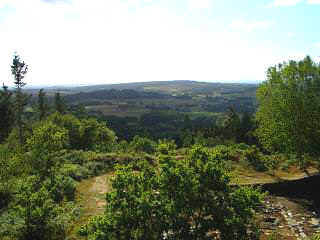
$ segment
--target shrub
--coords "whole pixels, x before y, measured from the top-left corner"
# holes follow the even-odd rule
[[[130,142],[130,146],[134,151],[139,152],[143,152],[151,154],[152,153],[155,151],[155,146],[154,148],[155,143],[151,140],[147,138],[138,136],[135,136],[133,140]]]
[[[133,172],[132,166],[119,166],[115,177],[112,182],[112,192],[108,193],[106,198],[108,203],[104,215],[94,218],[89,225],[83,227],[80,233],[92,240],[105,239],[178,239],[213,239],[212,233],[218,231],[222,240],[236,239],[243,240],[251,238],[250,227],[253,223],[254,210],[261,201],[262,195],[252,188],[244,187],[235,190],[229,186],[229,178],[223,171],[216,156],[211,153],[209,149],[196,145],[189,151],[188,156],[180,161],[175,160],[175,150],[170,142],[166,143],[161,140],[158,165],[154,167],[146,161],[140,162],[140,172]]]
[[[84,119],[81,121],[80,130],[80,136],[82,148],[84,150],[92,150],[100,152],[109,152],[115,149],[117,137],[113,131],[107,128],[107,126],[103,123],[98,122],[96,119]]]
[[[74,200],[75,188],[75,182],[71,177],[59,174],[58,174],[51,178],[47,178],[45,182],[44,181],[44,186],[49,190],[50,196],[55,202],[59,202],[63,200],[65,198],[69,201],[70,201]]]
[[[9,205],[12,210],[6,218],[10,221],[16,220],[18,224],[8,229],[9,236],[24,240],[48,240],[53,238],[56,234],[64,230],[72,217],[75,209],[71,204],[65,204],[62,208],[51,199],[49,191],[43,186],[37,191],[29,191],[35,189],[27,183],[22,188],[14,202]]]
[[[257,171],[264,171],[268,170],[268,159],[264,156],[262,154],[257,147],[253,145],[248,149],[244,151],[242,158],[249,164]]]

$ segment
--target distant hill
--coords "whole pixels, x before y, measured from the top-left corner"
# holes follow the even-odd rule
[[[59,91],[63,93],[68,94],[84,92],[89,92],[114,89],[117,90],[124,90],[129,89],[139,91],[159,92],[169,94],[211,94],[213,91],[217,91],[221,93],[225,93],[236,92],[238,93],[251,91],[255,91],[258,85],[259,84],[239,83],[200,82],[189,80],[175,80],[171,81],[162,81],[140,82],[129,83],[111,84],[99,85],[81,86],[77,87],[73,86],[59,86],[45,87],[45,89],[48,93],[53,92]],[[34,92],[37,90],[35,89],[30,89],[26,91]]]

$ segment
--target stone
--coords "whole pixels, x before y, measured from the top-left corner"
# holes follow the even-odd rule
[[[303,239],[308,237],[306,235],[304,232],[300,232],[300,235]]]
[[[316,218],[312,218],[309,222],[310,223],[312,227],[320,227],[319,219]]]

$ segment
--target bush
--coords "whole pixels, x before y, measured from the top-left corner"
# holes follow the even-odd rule
[[[155,143],[151,140],[147,138],[138,136],[135,136],[133,140],[130,142],[130,146],[134,151],[139,152],[144,152],[150,154],[154,152],[155,150],[155,146],[154,148]]]
[[[59,174],[58,174],[51,178],[47,178],[45,182],[44,181],[44,186],[49,190],[50,196],[55,202],[59,202],[63,200],[65,198],[69,201],[73,201],[76,188],[75,187],[75,182],[71,177]]]
[[[264,156],[262,154],[257,147],[253,145],[249,149],[245,150],[242,157],[243,157],[244,161],[245,161],[249,164],[257,171],[267,171],[269,166],[268,159]]]
[[[103,123],[98,122],[96,119],[84,119],[81,121],[80,130],[80,136],[82,148],[84,150],[92,150],[100,152],[109,152],[115,149],[117,137],[116,137],[115,133],[111,130]]]
[[[213,239],[212,233],[219,231],[221,240],[237,239],[242,240],[251,239],[252,234],[250,230],[253,223],[254,210],[261,203],[262,195],[257,191],[248,187],[239,188],[235,190],[229,186],[229,178],[223,171],[216,156],[207,148],[197,145],[190,150],[186,158],[175,161],[175,149],[171,142],[166,143],[162,140],[159,144],[158,165],[154,166],[145,161],[139,163],[140,171],[134,172],[132,166],[119,166],[115,177],[112,182],[112,191],[106,195],[107,202],[105,214],[95,218],[86,226],[81,229],[80,233],[92,240],[105,239],[173,239],[177,240],[190,239]]]
[[[68,176],[75,180],[79,181],[80,180],[86,177],[87,176],[83,176],[83,174],[82,167],[80,165],[76,164],[64,164],[61,169],[60,172],[62,174],[66,176]]]
[[[39,188],[37,187],[38,183],[36,178],[29,178],[27,181],[22,183],[20,189],[13,202],[9,205],[9,209],[6,213],[2,222],[0,222],[0,227],[4,226],[8,227],[6,233],[2,233],[22,240],[45,240],[53,239],[55,235],[62,232],[66,228],[68,223],[74,215],[75,207],[71,204],[64,203],[64,207],[61,207],[53,201],[48,190],[43,186]],[[12,226],[7,225],[9,222],[18,224],[11,224]]]

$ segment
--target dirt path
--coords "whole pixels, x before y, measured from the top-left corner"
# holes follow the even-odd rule
[[[83,239],[76,235],[78,230],[82,225],[87,223],[90,217],[97,215],[103,212],[105,204],[106,204],[105,199],[105,193],[109,191],[111,187],[107,179],[114,175],[113,170],[102,175],[92,178],[81,181],[78,185],[76,191],[76,203],[81,209],[81,214],[79,218],[72,224],[66,233],[67,238],[66,239],[70,240]]]
[[[262,223],[260,225],[262,233],[260,240],[276,239],[287,240],[301,240],[311,236],[315,233],[320,231],[319,220],[314,214],[300,204],[297,203],[287,198],[274,196],[268,196],[263,205],[264,205],[263,211],[260,217],[262,219]],[[271,234],[273,237],[272,239]]]
[[[311,176],[319,175],[319,169],[313,166],[306,169],[306,171],[302,171],[299,167],[295,166],[290,166],[287,171],[282,170],[275,170],[271,173],[261,172],[254,171],[253,169],[242,169],[236,170],[230,173],[232,177],[231,185],[252,185],[261,184],[276,183],[297,180],[307,178]]]

